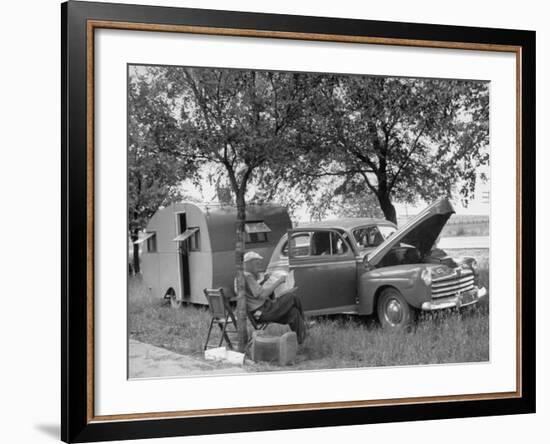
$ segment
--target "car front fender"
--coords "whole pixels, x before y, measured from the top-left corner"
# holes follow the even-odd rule
[[[376,308],[376,299],[384,287],[391,287],[396,288],[410,305],[416,308],[421,308],[422,304],[431,299],[430,289],[424,283],[420,277],[420,275],[424,267],[415,264],[413,265],[402,265],[379,268],[380,269],[367,270],[359,277],[358,284],[359,314],[372,314]]]

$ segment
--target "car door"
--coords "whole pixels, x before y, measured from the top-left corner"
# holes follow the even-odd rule
[[[346,239],[336,230],[324,229],[305,229],[301,230],[292,230],[289,234],[289,238],[298,237],[303,238],[302,233],[309,233],[309,248],[290,246],[289,251],[289,267],[294,276],[295,286],[299,288],[297,293],[302,301],[304,310],[312,314],[323,314],[355,311],[357,290],[356,273],[357,264],[354,251]]]

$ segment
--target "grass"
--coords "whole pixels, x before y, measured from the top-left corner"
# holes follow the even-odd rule
[[[140,277],[130,277],[129,282],[129,332],[130,338],[170,350],[181,354],[202,357],[202,351],[207,333],[210,317],[207,307],[193,306],[185,306],[180,310],[172,308],[169,303],[157,298],[152,298],[146,290]]]
[[[486,301],[475,306],[462,309],[420,314],[414,327],[409,331],[389,331],[381,329],[373,317],[339,315],[313,318],[314,324],[309,328],[307,340],[299,349],[299,354],[295,366],[283,368],[265,363],[252,363],[246,366],[246,371],[302,370],[428,364],[480,362],[489,360],[489,303]],[[188,305],[176,310],[166,303],[150,297],[139,278],[131,278],[129,285],[129,333],[131,338],[202,360],[202,351],[208,328],[210,317],[206,307]],[[489,284],[488,256],[486,251],[459,250],[450,254],[477,257],[480,265],[480,283],[488,288]],[[270,325],[265,333],[277,335],[289,330],[287,326]]]

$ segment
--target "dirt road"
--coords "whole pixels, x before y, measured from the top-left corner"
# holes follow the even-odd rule
[[[187,376],[213,374],[223,374],[242,373],[247,371],[242,367],[236,366],[230,366],[219,363],[209,362],[188,356],[178,354],[165,349],[131,339],[129,340],[129,378],[133,379],[140,378]]]

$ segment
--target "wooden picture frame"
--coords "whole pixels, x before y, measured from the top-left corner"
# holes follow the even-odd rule
[[[61,434],[64,442],[81,442],[327,426],[527,413],[535,412],[535,52],[535,32],[526,31],[297,16],[69,1],[61,6],[62,30],[62,275],[62,399]],[[96,416],[94,412],[94,180],[94,31],[104,28],[145,32],[150,31],[305,40],[446,49],[468,49],[480,51],[512,53],[516,55],[516,154],[517,254],[516,387],[516,391],[497,393],[282,405],[153,413],[141,412],[126,415]]]

